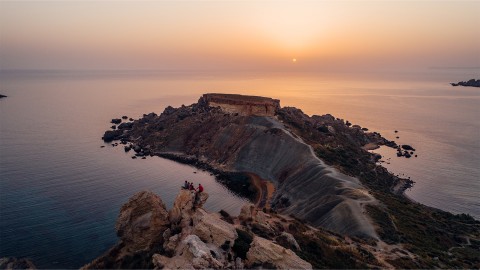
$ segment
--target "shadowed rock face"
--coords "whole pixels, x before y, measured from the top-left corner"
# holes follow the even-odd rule
[[[273,182],[277,190],[272,204],[279,210],[307,220],[317,226],[321,226],[340,233],[359,236],[377,237],[374,229],[370,222],[363,214],[361,204],[375,201],[361,185],[358,180],[340,173],[332,167],[326,165],[314,155],[311,147],[296,138],[283,128],[283,125],[274,118],[268,117],[245,117],[241,123],[233,123],[217,130],[208,148],[202,151],[202,155],[211,164],[222,161],[219,165],[229,170],[252,172]]]

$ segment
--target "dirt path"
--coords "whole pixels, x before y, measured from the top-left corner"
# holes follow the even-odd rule
[[[255,204],[257,208],[265,208],[270,209],[271,205],[271,200],[273,196],[275,189],[274,184],[269,181],[261,178],[257,175],[252,173],[248,173],[252,180],[252,183],[256,188],[258,192],[257,197],[255,201]]]

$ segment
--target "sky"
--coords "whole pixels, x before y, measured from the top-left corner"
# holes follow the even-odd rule
[[[295,70],[302,71],[346,69],[361,70],[366,69],[450,67],[480,67],[480,1],[246,1],[0,1],[0,69],[144,69],[167,70]]]

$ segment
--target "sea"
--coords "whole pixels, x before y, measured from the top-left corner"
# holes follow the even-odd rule
[[[30,258],[39,268],[78,268],[105,252],[117,242],[114,226],[121,206],[138,191],[150,190],[160,195],[167,208],[171,208],[175,197],[182,183],[186,180],[202,184],[210,195],[206,208],[211,211],[225,210],[236,216],[247,201],[232,193],[207,172],[162,158],[132,159],[132,154],[101,140],[104,131],[110,128],[110,120],[124,115],[137,119],[150,112],[160,113],[168,106],[178,107],[195,103],[203,93],[230,93],[265,96],[280,99],[281,105],[300,108],[308,115],[330,114],[380,133],[388,139],[413,146],[418,156],[407,159],[396,157],[394,149],[382,147],[375,151],[383,156],[381,164],[393,173],[413,180],[416,184],[405,193],[411,199],[423,204],[455,213],[466,213],[480,220],[480,89],[469,87],[453,87],[448,83],[480,77],[480,69],[423,69],[418,71],[354,73],[345,72],[331,73],[321,72],[299,73],[277,72],[218,72],[127,70],[50,70],[46,71],[24,70],[0,70],[0,93],[9,97],[0,99],[0,257],[10,256]]]

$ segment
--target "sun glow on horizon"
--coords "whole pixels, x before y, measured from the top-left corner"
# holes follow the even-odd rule
[[[255,68],[262,70],[288,69],[290,64],[285,58],[298,65],[298,58],[305,59],[301,61],[302,70],[329,69],[337,67],[362,69],[366,66],[382,68],[386,66],[478,66],[478,59],[472,56],[479,55],[480,41],[473,33],[480,22],[477,12],[480,8],[480,2],[405,2],[327,1],[286,1],[280,2],[258,1],[192,2],[172,1],[112,2],[68,1],[47,2],[0,1],[0,33],[1,37],[0,60],[4,69],[108,68],[197,69],[221,69],[242,70]]]

